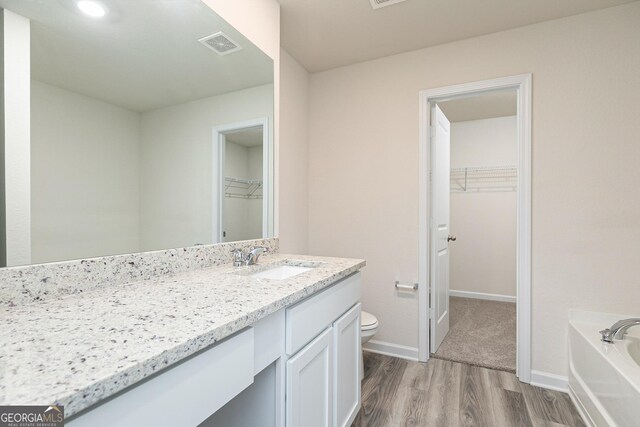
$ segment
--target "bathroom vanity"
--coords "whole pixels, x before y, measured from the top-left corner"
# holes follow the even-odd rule
[[[68,426],[226,426],[230,425],[291,426],[349,426],[360,408],[360,324],[361,260],[272,254],[261,259],[259,265],[236,268],[229,264],[152,278],[144,281],[94,289],[45,302],[37,302],[7,309],[2,318],[2,328],[12,339],[3,351],[5,366],[0,403],[48,404],[53,403],[64,405]],[[281,271],[283,266],[295,274],[284,278],[265,278],[270,270]]]
[[[14,88],[5,100],[5,122],[15,124],[5,144],[7,195],[4,226],[10,233],[0,233],[0,284],[0,405],[63,405],[67,426],[349,426],[360,406],[360,276],[363,260],[279,255],[276,234],[277,179],[275,171],[277,99],[273,94],[279,71],[276,61],[201,0],[159,1],[103,1],[102,16],[86,16],[86,11],[66,4],[3,0],[4,52],[14,52],[3,62],[4,86]],[[253,246],[267,247],[269,254],[253,267],[234,267],[231,252]],[[223,40],[236,46],[232,52],[219,50]],[[149,43],[157,35],[162,43]]]

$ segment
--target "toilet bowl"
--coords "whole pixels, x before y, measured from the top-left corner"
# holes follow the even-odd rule
[[[363,345],[371,339],[377,332],[378,326],[378,322],[377,318],[373,315],[365,311],[361,311],[361,344]],[[363,358],[361,351],[360,372],[360,378],[362,379],[364,375]]]
[[[361,314],[361,341],[363,345],[370,340],[377,332],[378,325],[378,321],[376,317],[368,312],[362,311]]]

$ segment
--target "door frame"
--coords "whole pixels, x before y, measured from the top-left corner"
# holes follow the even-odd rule
[[[268,238],[274,235],[274,149],[271,136],[268,117],[257,118],[213,127],[213,136],[212,165],[214,165],[212,176],[213,189],[212,206],[212,236],[214,242],[222,242],[224,197],[224,167],[226,135],[246,129],[262,127],[263,133],[263,192],[262,215],[262,238]]]
[[[419,91],[419,275],[418,297],[419,301],[419,339],[418,358],[425,363],[429,358],[429,305],[430,289],[429,285],[430,235],[429,220],[431,209],[429,197],[430,193],[429,183],[431,151],[431,104],[497,90],[514,89],[517,93],[517,138],[518,142],[517,213],[517,296],[517,352],[516,375],[522,382],[530,383],[531,379],[531,167],[531,154],[532,74],[517,75]]]

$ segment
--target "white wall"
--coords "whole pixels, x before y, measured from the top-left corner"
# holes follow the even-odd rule
[[[222,227],[224,234],[222,238],[223,242],[246,240],[245,237],[246,226],[248,222],[248,212],[246,204],[247,200],[243,199],[225,197],[223,200],[223,210]],[[227,140],[225,144],[225,157],[224,164],[226,176],[244,179],[248,179],[248,171],[249,167],[248,156],[248,148]]]
[[[453,191],[450,196],[450,229],[452,234],[457,236],[457,241],[450,243],[450,289],[459,291],[516,296],[516,191],[504,192],[457,192]],[[498,166],[515,166],[517,162],[517,125],[516,116],[451,123],[451,168]]]
[[[3,8],[0,12],[0,78],[2,79],[0,87],[0,116],[0,149],[1,173],[0,226],[2,230],[0,237],[0,266],[13,266],[29,264],[31,260],[30,233],[31,210],[30,191],[30,119],[29,115],[30,103],[30,20]]]
[[[640,96],[640,2],[634,3],[393,56],[310,75],[309,172],[309,248],[311,253],[366,258],[363,280],[363,308],[377,315],[380,321],[378,340],[418,347],[417,299],[398,296],[393,289],[394,280],[415,281],[418,273],[418,92],[423,89],[533,72],[533,233],[532,240],[533,369],[566,375],[566,331],[569,308],[638,314],[640,302],[637,261],[640,256],[640,179],[637,107]]]
[[[31,81],[31,209],[32,262],[37,263],[134,252],[139,251],[139,152],[140,114],[101,101],[36,81]]]
[[[248,220],[246,225],[247,235],[249,239],[260,238],[263,236],[263,219],[262,215],[263,209],[263,199],[247,199],[248,205]],[[262,146],[250,147],[248,151],[249,165],[249,178],[255,180],[263,179],[263,153],[264,151]]]
[[[272,124],[273,106],[273,85],[267,85],[141,114],[39,82],[32,81],[32,220],[33,262],[45,262],[176,247],[212,242],[212,183],[213,167],[212,126],[260,117],[269,117]],[[238,240],[261,235],[262,222],[251,225],[252,218],[261,216],[261,201],[235,199],[230,203],[243,202],[251,204],[251,209],[242,208],[246,219],[230,214],[242,225]],[[247,150],[244,163],[256,162],[257,150]]]
[[[140,225],[142,250],[187,246],[214,241],[213,223],[217,223],[217,210],[213,210],[214,181],[213,166],[217,161],[214,157],[218,150],[213,150],[213,127],[264,117],[269,117],[270,128],[273,124],[274,102],[274,85],[264,85],[257,87],[143,113],[141,123],[141,216]]]
[[[222,240],[227,242],[262,238],[262,199],[250,199],[226,197],[223,200],[223,229],[225,233]],[[263,151],[261,146],[251,148],[226,140],[225,147],[225,176],[249,180],[263,180],[262,171]]]
[[[517,165],[517,116],[512,116],[467,121],[451,123],[451,167],[496,166]]]
[[[308,170],[309,160],[308,141],[309,99],[308,95],[309,85],[309,74],[286,51],[282,50],[281,57],[281,111],[283,119],[280,128],[280,164],[279,168],[280,180],[280,223],[279,228],[280,250],[284,253],[306,254],[308,250]]]

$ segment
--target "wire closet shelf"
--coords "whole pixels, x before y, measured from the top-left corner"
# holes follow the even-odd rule
[[[263,183],[262,180],[250,180],[226,176],[225,179],[225,197],[230,198],[255,199],[262,199],[263,197],[262,191],[263,187]]]
[[[450,173],[450,189],[451,193],[469,192],[503,192],[516,191],[517,187],[517,166],[495,166],[493,167],[479,167],[451,168]]]

